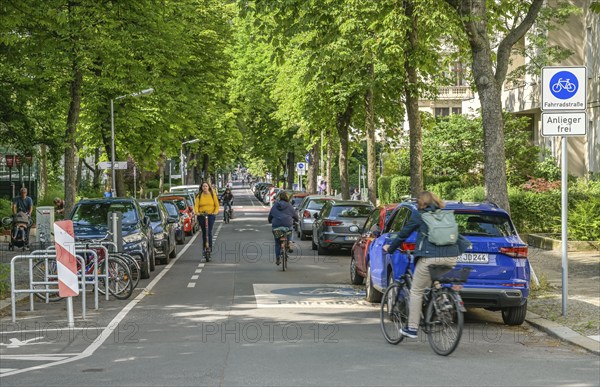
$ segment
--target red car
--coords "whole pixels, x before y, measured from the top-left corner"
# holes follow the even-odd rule
[[[196,221],[195,216],[193,211],[193,207],[188,205],[188,202],[186,197],[182,195],[168,194],[158,196],[158,200],[165,201],[173,201],[176,205],[184,220],[184,232],[188,235],[193,235],[196,230]]]
[[[371,242],[380,235],[383,230],[393,211],[397,206],[397,204],[388,204],[390,205],[380,206],[374,209],[367,219],[364,226],[361,234],[359,238],[352,247],[351,254],[350,272],[352,284],[358,285],[363,284],[364,278],[369,278],[368,271],[368,252]]]

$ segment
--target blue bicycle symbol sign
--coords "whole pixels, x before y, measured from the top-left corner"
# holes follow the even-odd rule
[[[577,77],[572,73],[568,71],[560,71],[553,76],[550,81],[550,88],[552,93],[556,98],[563,99],[568,99],[574,96],[579,86]]]

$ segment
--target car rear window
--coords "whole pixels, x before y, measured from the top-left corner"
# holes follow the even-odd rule
[[[168,200],[170,201],[176,204],[176,205],[180,211],[183,210],[187,209],[187,207],[185,201],[182,199],[172,199]]]
[[[175,204],[171,202],[166,201],[162,203],[164,204],[169,216],[174,217],[178,216],[178,210]]]
[[[329,199],[314,199],[316,200],[311,200],[308,204],[307,209],[314,210],[320,210]]]
[[[142,207],[144,211],[145,215],[149,217],[150,221],[155,222],[160,222],[160,216],[158,206],[154,205],[145,205],[147,206],[142,206]]]
[[[365,217],[369,216],[373,209],[372,207],[368,206],[333,206],[328,216],[333,217],[348,217],[352,218],[361,217]]]
[[[82,203],[78,204],[72,217],[72,221],[79,224],[96,225],[107,225],[109,212],[121,212],[123,215],[122,222],[124,225],[129,224],[134,224],[138,222],[137,214],[133,203],[127,202],[104,202],[102,203]]]
[[[478,236],[505,237],[517,234],[508,218],[499,214],[483,214],[463,213],[455,212],[456,221],[459,227],[459,233],[466,236]]]

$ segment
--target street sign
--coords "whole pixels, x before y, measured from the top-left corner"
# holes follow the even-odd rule
[[[586,109],[587,99],[587,71],[586,67],[544,67],[542,70],[542,96],[541,111],[568,111],[577,110],[582,111]]]
[[[116,162],[115,163],[115,168],[113,169],[121,169],[126,170],[127,168],[127,162],[125,161],[118,161]],[[107,162],[100,162],[97,166],[101,169],[111,169],[111,167],[112,163],[109,161],[105,161]]]
[[[305,157],[306,164],[307,163],[309,163],[310,159],[310,154],[306,154]]]
[[[552,113],[542,112],[542,136],[548,137],[551,136],[577,136],[586,135],[587,131],[587,116],[586,112],[568,112]]]
[[[297,168],[298,170],[305,169],[306,164],[301,162],[300,162],[298,163],[297,164]]]
[[[296,171],[298,175],[304,175],[305,173],[307,164],[305,163],[300,162],[298,163],[297,164]]]

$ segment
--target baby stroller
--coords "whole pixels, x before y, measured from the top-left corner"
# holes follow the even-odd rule
[[[11,218],[7,218],[3,219],[3,224],[11,224],[11,237],[9,245],[9,250],[14,250],[15,247],[24,249],[28,248],[29,240],[29,229],[32,223],[32,220],[29,215],[23,212],[19,212]]]

